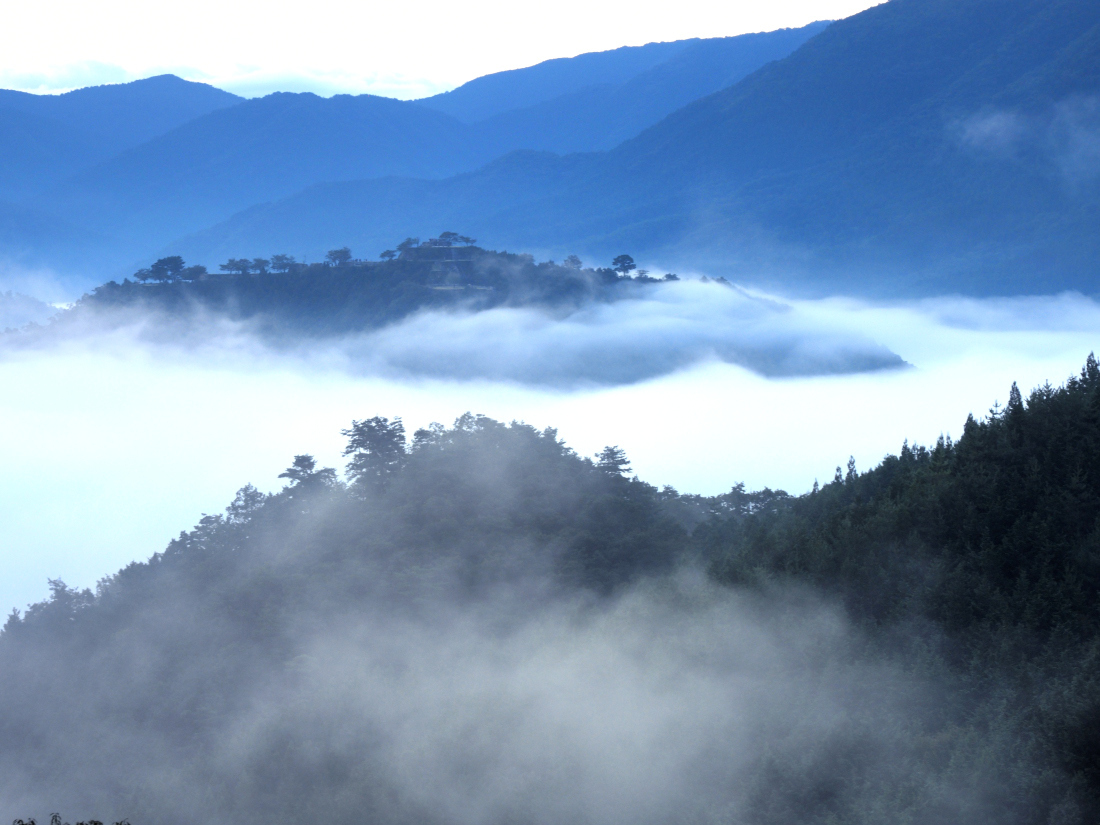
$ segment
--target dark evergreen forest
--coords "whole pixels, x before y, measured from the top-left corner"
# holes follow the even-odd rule
[[[804,496],[742,487],[709,499],[654,487],[633,476],[624,452],[611,446],[593,459],[577,455],[551,431],[469,415],[407,435],[399,419],[371,418],[350,423],[344,474],[295,455],[276,495],[245,485],[223,514],[207,516],[159,553],[102,580],[94,593],[51,581],[51,598],[10,616],[0,638],[0,787],[24,817],[54,810],[136,823],[329,821],[442,822],[661,821],[751,823],[1091,823],[1100,815],[1100,368],[1092,355],[1078,377],[1022,395],[1014,385],[1007,405],[968,421],[959,440],[903,448],[867,473],[849,469]],[[707,705],[711,728],[673,725],[648,740],[652,718],[613,729],[623,772],[649,776],[667,804],[638,809],[622,784],[590,788],[590,764],[562,721],[583,716],[587,739],[600,739],[631,702],[586,705],[583,685],[613,685],[621,661],[638,662],[638,675],[679,714]],[[736,694],[761,718],[748,720],[691,686],[706,683],[723,698],[726,675],[765,688]],[[576,685],[551,663],[582,649],[590,652]]]

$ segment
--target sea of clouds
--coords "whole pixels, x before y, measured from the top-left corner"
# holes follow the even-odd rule
[[[248,481],[271,491],[295,453],[310,452],[326,465],[341,467],[342,430],[353,418],[402,416],[410,430],[470,411],[557,429],[570,446],[589,456],[607,444],[623,446],[642,479],[688,492],[718,494],[738,482],[802,493],[852,456],[863,471],[907,440],[927,444],[943,433],[958,435],[968,414],[983,415],[1017,381],[1024,392],[1048,380],[1056,384],[1078,370],[1100,336],[1100,303],[1079,294],[999,299],[943,298],[885,304],[846,299],[788,301],[711,284],[687,283],[656,291],[644,300],[594,306],[558,315],[509,308],[474,314],[425,314],[368,335],[271,346],[240,325],[214,321],[185,337],[167,335],[156,319],[5,349],[0,359],[4,465],[12,470],[0,482],[0,517],[6,525],[0,603],[20,607],[45,595],[47,576],[86,586],[135,558],[146,558],[205,512],[217,512]]]

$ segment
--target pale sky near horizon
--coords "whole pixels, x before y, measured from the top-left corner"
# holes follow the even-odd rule
[[[366,92],[411,99],[447,90],[484,74],[532,65],[548,59],[650,42],[731,35],[804,25],[815,20],[844,18],[876,4],[875,0],[772,0],[768,2],[717,2],[710,0],[615,2],[611,0],[560,0],[517,3],[494,0],[471,0],[458,6],[433,0],[413,0],[404,4],[318,0],[306,5],[277,0],[263,4],[241,0],[191,0],[187,3],[126,0],[102,0],[93,4],[74,0],[39,0],[33,3],[5,3],[0,14],[0,88],[52,92],[167,73],[207,82],[248,97],[281,91],[311,91],[321,94]]]

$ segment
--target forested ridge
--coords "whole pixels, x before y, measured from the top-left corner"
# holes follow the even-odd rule
[[[785,580],[806,583],[838,597],[878,643],[893,650],[917,671],[939,673],[956,687],[943,718],[957,728],[940,733],[1003,784],[1005,805],[994,821],[1095,821],[1100,814],[1100,509],[1100,367],[1091,355],[1080,375],[1059,389],[1046,384],[1024,398],[1013,384],[1007,404],[980,421],[969,417],[957,442],[942,438],[930,449],[906,446],[866,474],[849,471],[818,491],[763,508],[744,519],[713,519],[694,532],[693,541],[711,561],[711,573],[726,584],[764,587]]]
[[[1014,386],[1006,406],[967,421],[959,440],[909,446],[862,475],[851,463],[830,482],[800,497],[769,490],[702,497],[658,489],[633,476],[624,452],[611,446],[593,460],[575,454],[552,431],[466,414],[451,427],[436,425],[407,436],[399,419],[372,418],[351,422],[344,475],[297,455],[276,495],[245,486],[223,514],[207,516],[147,562],[135,563],[100,582],[95,593],[51,581],[52,597],[10,617],[0,638],[0,788],[25,817],[37,805],[131,821],[282,821],[357,817],[379,822],[462,821],[461,809],[428,805],[429,790],[410,790],[391,773],[408,752],[395,746],[394,715],[406,719],[399,693],[374,694],[380,674],[424,673],[406,641],[443,637],[453,647],[467,627],[498,641],[525,627],[559,627],[549,618],[572,604],[554,644],[583,636],[590,616],[613,616],[634,597],[647,606],[614,632],[629,639],[632,622],[648,629],[637,638],[655,660],[692,611],[683,604],[711,599],[675,583],[694,570],[748,605],[738,616],[764,616],[812,640],[825,620],[804,605],[833,603],[850,628],[849,641],[822,654],[800,653],[816,685],[841,681],[841,698],[874,684],[837,727],[800,739],[822,709],[790,704],[764,739],[710,742],[678,811],[653,815],[655,821],[753,822],[1089,823],[1100,814],[1100,370],[1092,355],[1078,377],[1022,395]],[[450,743],[475,763],[524,718],[465,728],[462,660],[445,645],[430,649],[449,689],[430,703],[439,728],[459,727]],[[489,820],[558,821],[558,808],[520,801],[486,815]],[[349,714],[333,684],[359,685],[364,718]],[[695,672],[685,664],[662,689],[674,691]],[[692,655],[721,657],[720,635]],[[325,645],[349,635],[354,639],[326,659]]]
[[[320,336],[344,334],[379,328],[422,310],[457,309],[471,312],[500,307],[574,308],[591,301],[612,301],[638,294],[638,288],[662,279],[676,280],[674,273],[656,278],[637,270],[630,256],[619,256],[630,262],[613,267],[585,268],[574,255],[562,262],[536,262],[532,254],[487,250],[473,245],[459,246],[449,240],[420,243],[418,239],[408,239],[400,245],[401,255],[389,249],[379,261],[353,259],[348,248],[332,250],[324,262],[302,263],[287,255],[273,255],[268,259],[231,259],[214,274],[202,266],[186,266],[179,256],[164,258],[120,283],[112,281],[97,287],[52,321],[51,330],[62,331],[92,320],[100,324],[123,323],[153,313],[185,323],[205,313],[252,325],[256,331],[267,336],[294,335]]]

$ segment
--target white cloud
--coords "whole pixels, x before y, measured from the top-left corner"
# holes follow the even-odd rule
[[[1015,159],[1048,167],[1073,187],[1090,181],[1100,174],[1100,97],[1076,95],[1062,100],[1042,112],[1026,114],[1017,110],[993,110],[980,112],[956,124],[961,143],[1001,160]]]
[[[130,82],[142,76],[115,65],[91,60],[68,63],[53,63],[34,71],[25,71],[21,67],[12,65],[0,66],[0,88],[43,94],[64,92],[83,87]]]
[[[541,310],[504,308],[474,313],[425,313],[345,343],[348,369],[382,375],[501,380],[562,386],[620,384],[644,380],[711,360],[737,364],[769,377],[857,372],[905,367],[904,362],[893,353],[849,327],[806,316],[795,305],[748,294],[739,288],[714,282],[683,281],[650,286],[635,299],[589,303],[576,310],[556,315]]]
[[[0,292],[0,331],[10,329],[19,329],[30,323],[44,323],[57,312],[57,308],[51,305],[20,293],[9,292]]]
[[[1009,155],[1015,152],[1019,144],[1030,131],[1030,125],[1020,113],[1009,111],[982,112],[969,118],[961,124],[961,135],[963,142],[974,147],[1000,155]]]
[[[802,492],[853,455],[862,470],[899,448],[903,439],[928,444],[944,431],[958,435],[967,414],[982,415],[997,399],[1003,403],[1013,380],[1023,389],[1068,378],[1097,344],[1100,304],[1077,295],[985,301],[949,298],[882,306],[850,300],[795,302],[770,315],[783,331],[799,324],[880,343],[915,366],[908,370],[771,380],[711,358],[671,374],[618,386],[574,386],[568,389],[473,378],[461,381],[350,369],[346,350],[277,352],[256,346],[252,338],[221,336],[207,349],[141,346],[129,332],[91,344],[77,341],[49,350],[10,351],[0,362],[0,421],[11,437],[4,439],[0,459],[12,471],[0,478],[0,519],[6,525],[0,607],[42,598],[47,575],[85,586],[135,558],[145,558],[204,513],[220,510],[246,481],[271,490],[294,454],[309,451],[330,466],[341,466],[342,429],[354,418],[401,415],[411,428],[453,419],[467,410],[557,428],[570,445],[587,455],[612,442],[625,448],[641,478],[688,492],[719,493],[738,481]],[[587,338],[593,358],[604,348],[663,335],[666,341],[705,341],[677,314],[645,317],[652,307],[627,311],[622,329],[599,317],[586,328],[576,320],[537,324],[537,341],[566,349],[563,363],[580,358],[574,334]],[[474,346],[485,328],[451,319],[453,327],[419,352],[443,351],[450,346],[492,365],[494,357]],[[520,328],[481,318],[491,334],[482,341],[486,351],[506,339],[521,344]],[[645,358],[648,347],[619,349]],[[726,325],[735,332],[742,321],[732,317]]]
[[[0,259],[0,291],[12,291],[22,293],[48,303],[58,303],[72,300],[79,295],[73,295],[72,287],[65,278],[48,267],[29,266],[9,260]]]
[[[1100,97],[1077,97],[1063,101],[1056,107],[1048,139],[1052,145],[1052,151],[1065,177],[1076,182],[1089,181],[1100,175]]]

